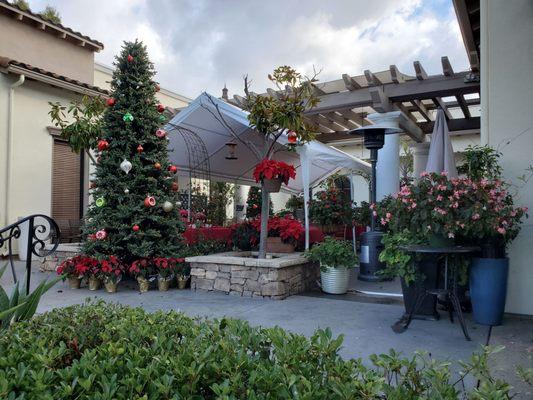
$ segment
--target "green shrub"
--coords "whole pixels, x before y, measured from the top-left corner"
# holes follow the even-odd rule
[[[449,363],[438,363],[419,353],[410,359],[403,359],[396,352],[372,357],[369,366],[364,366],[360,360],[342,360],[338,354],[343,338],[332,338],[330,330],[319,330],[310,338],[286,332],[280,328],[255,328],[242,321],[229,319],[209,321],[192,319],[176,312],[158,312],[150,314],[138,308],[98,303],[57,309],[28,321],[15,324],[0,339],[0,399],[117,399],[329,399],[455,399],[464,395],[462,381],[451,377]],[[501,395],[493,398],[507,398],[509,386],[490,377],[486,367],[487,350],[462,367],[480,381],[479,389],[469,394],[469,398],[484,398],[499,391]]]
[[[311,249],[306,252],[306,256],[312,261],[320,263],[323,270],[327,267],[334,268],[353,268],[358,261],[359,261],[357,256],[354,252],[353,245],[350,241],[336,239],[332,237],[326,237],[324,241],[314,245]]]

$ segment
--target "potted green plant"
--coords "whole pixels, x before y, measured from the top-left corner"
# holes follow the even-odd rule
[[[190,267],[189,263],[185,262],[185,258],[176,258],[175,261],[176,265],[175,270],[176,268],[176,273],[178,289],[185,289],[188,281],[190,277]]]
[[[321,275],[321,287],[324,292],[332,294],[343,294],[347,292],[349,283],[350,272],[358,262],[358,258],[355,253],[351,242],[343,240],[339,240],[332,237],[327,237],[323,242],[314,245],[311,249],[306,252],[307,257],[312,261],[320,263]]]
[[[351,224],[353,211],[351,206],[351,202],[339,189],[329,183],[326,188],[316,193],[315,197],[310,201],[309,212],[311,221],[321,226],[323,232],[327,234],[334,233],[339,226]]]
[[[140,293],[148,292],[150,284],[150,280],[154,272],[154,266],[152,260],[145,258],[134,261],[130,266],[129,271],[136,279],[138,283]]]
[[[108,293],[114,293],[117,291],[118,285],[122,277],[124,270],[124,268],[116,256],[111,256],[106,259],[100,261],[101,277],[104,283],[104,287]]]
[[[285,206],[287,210],[288,210],[294,215],[296,219],[301,220],[305,219],[304,218],[304,200],[302,196],[291,195]]]

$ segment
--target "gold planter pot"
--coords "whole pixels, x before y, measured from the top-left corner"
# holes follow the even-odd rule
[[[177,279],[178,289],[185,289],[186,287],[187,282],[189,278],[188,276],[186,277],[178,276]]]
[[[137,279],[139,287],[139,291],[142,293],[144,293],[148,291],[149,289],[149,282],[146,278],[142,277],[138,277]]]
[[[114,282],[110,280],[104,283],[105,289],[108,293],[116,293],[117,291],[118,286],[118,282]]]
[[[83,279],[76,277],[69,277],[68,280],[69,288],[72,289],[79,289],[81,284],[81,280]]]
[[[89,285],[89,290],[94,291],[99,290],[101,285],[101,280],[95,277],[89,277],[88,281]]]
[[[158,290],[161,291],[168,291],[170,286],[171,280],[172,279],[166,278],[160,278],[162,277],[158,278]]]

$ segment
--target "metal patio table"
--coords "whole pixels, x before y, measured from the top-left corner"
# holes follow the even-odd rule
[[[417,312],[426,296],[430,295],[437,296],[444,296],[448,301],[448,309],[450,320],[453,324],[453,310],[456,312],[464,335],[467,340],[471,341],[463,316],[459,299],[457,295],[457,256],[470,254],[479,251],[479,247],[454,246],[444,247],[434,247],[427,245],[409,245],[400,247],[403,251],[416,254],[429,254],[444,255],[445,264],[444,267],[444,288],[423,289],[419,292],[413,306],[407,315],[401,318],[392,328],[396,333],[402,333],[407,329],[413,319],[413,315]],[[451,288],[448,281],[449,274],[451,274]]]

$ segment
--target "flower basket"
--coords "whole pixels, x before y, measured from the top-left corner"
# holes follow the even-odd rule
[[[100,279],[94,276],[91,276],[88,278],[89,290],[94,291],[99,290],[101,286],[101,282]]]
[[[280,191],[282,182],[280,178],[266,179],[267,178],[263,179],[263,186],[266,191],[270,193],[276,193]]]
[[[284,243],[281,238],[282,237],[267,237],[266,247],[266,251],[270,253],[290,253],[294,252],[295,248],[294,244],[290,243]]]
[[[144,293],[148,291],[149,289],[149,284],[150,284],[149,280],[144,277],[138,275],[137,280],[139,288],[139,292]]]
[[[168,291],[169,289],[172,278],[170,278],[158,277],[158,290],[161,291]]]
[[[69,288],[72,289],[80,289],[82,278],[76,277],[69,277],[68,280]]]
[[[106,280],[104,283],[105,289],[107,293],[116,293],[117,291],[118,286],[118,282],[110,280]]]

